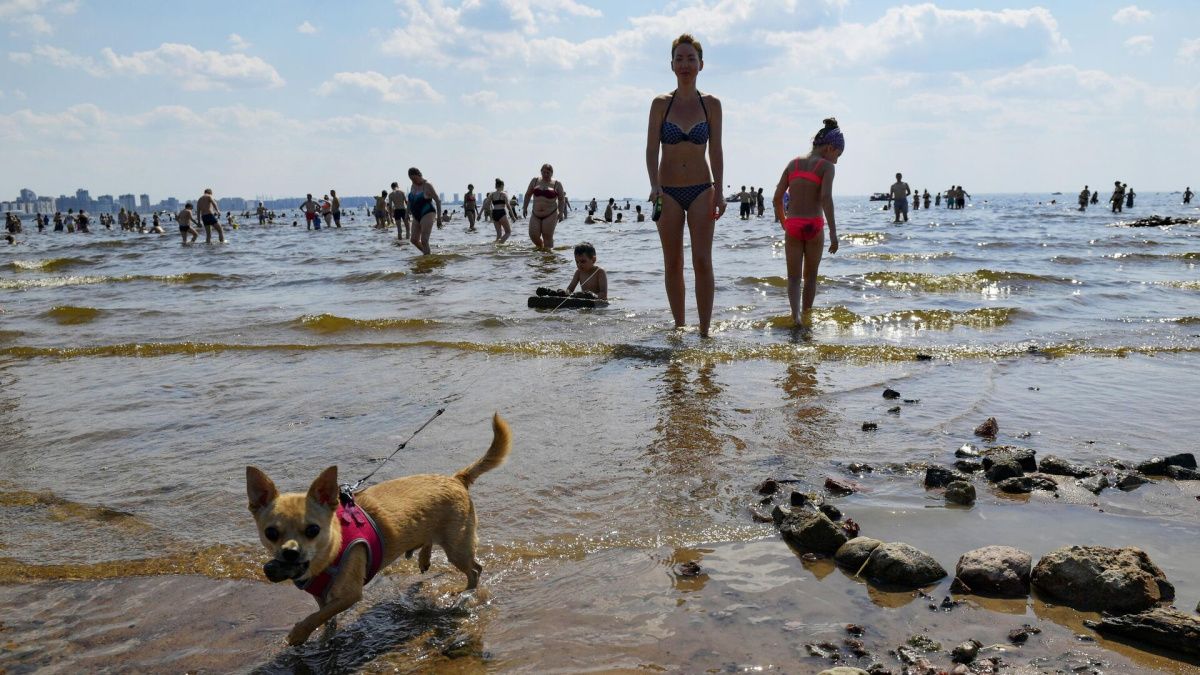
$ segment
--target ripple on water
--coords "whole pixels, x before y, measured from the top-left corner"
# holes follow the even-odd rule
[[[238,281],[244,278],[239,275],[229,275],[205,272],[190,272],[170,275],[144,275],[140,274],[113,276],[69,276],[32,279],[0,280],[0,289],[24,290],[34,288],[53,288],[70,286],[138,282],[154,282],[172,284],[191,284],[209,281],[222,281],[229,282]]]
[[[82,266],[95,264],[94,261],[85,258],[73,257],[63,257],[38,260],[15,260],[9,263],[9,267],[15,271],[29,271],[52,272],[76,266]]]
[[[438,321],[427,319],[407,318],[356,319],[324,313],[316,315],[304,315],[294,321],[293,325],[309,330],[321,333],[329,333],[359,331],[402,330],[426,328],[439,325]]]
[[[80,306],[60,305],[62,306],[54,306],[42,315],[62,325],[72,325],[88,323],[98,318],[104,312],[96,308]]]

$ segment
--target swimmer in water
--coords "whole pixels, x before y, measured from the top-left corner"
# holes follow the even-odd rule
[[[438,229],[443,227],[440,198],[431,183],[424,179],[420,169],[413,167],[408,170],[408,175],[412,183],[408,196],[409,212],[413,220],[411,243],[427,255],[431,254],[431,249],[429,243],[431,233],[435,223]]]
[[[185,206],[176,216],[176,220],[179,226],[179,230],[181,235],[181,244],[188,244],[188,234],[191,234],[191,243],[195,242],[198,236],[198,231],[194,228],[195,216],[192,210],[193,205],[189,202]]]
[[[824,126],[814,137],[811,151],[807,155],[793,159],[784,169],[773,199],[775,218],[785,231],[785,247],[788,277],[788,293],[793,321],[799,326],[804,324],[811,310],[815,298],[818,269],[823,253],[825,225],[828,224],[830,240],[828,251],[831,255],[838,250],[832,188],[836,164],[844,151],[845,141],[836,119],[829,118],[824,121]],[[785,193],[789,196],[786,213],[782,204]]]
[[[511,223],[509,219],[509,211],[508,207],[509,199],[504,190],[504,181],[498,178],[495,181],[495,190],[484,199],[484,207],[489,211],[490,219],[493,223],[496,233],[496,243],[504,243],[511,235]]]
[[[568,292],[574,292],[576,286],[580,285],[580,290],[594,293],[598,298],[607,300],[607,276],[604,269],[596,265],[597,254],[593,245],[587,242],[583,242],[575,246],[574,253],[577,269],[568,287]]]

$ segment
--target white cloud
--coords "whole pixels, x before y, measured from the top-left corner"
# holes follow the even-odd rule
[[[375,71],[337,73],[329,80],[321,84],[316,90],[319,95],[329,96],[344,89],[357,89],[378,94],[382,101],[399,104],[417,101],[430,102],[440,102],[445,99],[427,81],[402,75],[388,77]]]
[[[1182,61],[1187,62],[1192,62],[1200,59],[1200,38],[1188,40],[1183,41],[1177,53],[1177,57]]]
[[[82,70],[95,77],[106,77],[114,75],[142,76],[151,75],[165,76],[174,80],[183,88],[189,90],[200,90],[261,87],[276,88],[285,83],[273,66],[259,58],[237,53],[226,54],[214,51],[201,51],[190,45],[163,42],[158,48],[125,56],[117,54],[110,48],[102,49],[100,61],[88,56],[81,56],[64,49],[47,45],[38,45],[29,53],[22,52],[10,53],[8,58],[13,62],[27,65],[38,59],[61,68]]]
[[[312,35],[317,33],[318,29],[312,24],[306,20],[304,22],[297,26],[296,30],[300,33],[308,35]]]
[[[528,34],[537,33],[540,27],[550,24],[556,24],[560,19],[560,13],[578,17],[591,18],[599,18],[603,15],[599,10],[572,0],[501,0],[502,4],[507,8],[513,20],[523,25],[524,32]]]
[[[532,104],[527,101],[501,97],[497,92],[489,90],[481,90],[473,93],[460,95],[460,100],[466,105],[472,107],[481,107],[489,112],[495,113],[526,112],[532,109]],[[557,102],[551,101],[551,105],[545,107],[558,108]]]
[[[231,33],[228,38],[228,41],[232,50],[237,51],[244,51],[250,48],[252,44],[244,39],[243,37],[236,33]]]
[[[1115,12],[1112,17],[1113,21],[1119,24],[1126,24],[1141,23],[1150,19],[1153,15],[1150,11],[1141,9],[1136,5],[1130,5]]]
[[[1139,35],[1128,38],[1124,43],[1126,48],[1131,54],[1142,55],[1148,54],[1152,51],[1154,43],[1154,37],[1150,35]]]
[[[54,28],[44,14],[50,12],[64,15],[74,13],[79,5],[77,0],[64,1],[60,0],[0,0],[0,22],[12,23],[23,27],[23,32],[29,32],[40,35],[47,35],[53,33]]]
[[[229,54],[213,51],[201,51],[190,45],[163,42],[157,49],[133,53],[127,56],[117,55],[110,47],[102,50],[105,65],[112,73],[138,76],[147,75],[161,75],[176,79],[184,89],[197,90],[264,87],[269,88],[280,87],[285,83],[274,67],[260,58],[239,54]]]
[[[1055,17],[1042,7],[993,11],[942,9],[931,3],[890,8],[872,24],[847,23],[805,32],[766,32],[763,37],[764,43],[786,49],[788,63],[804,63],[824,69],[884,63],[894,68],[921,70],[966,70],[1025,62],[1048,53],[1069,51],[1069,43],[1060,32]]]

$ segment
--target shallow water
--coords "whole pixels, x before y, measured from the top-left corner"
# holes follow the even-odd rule
[[[823,260],[816,325],[805,335],[789,330],[781,233],[766,220],[722,219],[713,250],[718,286],[713,340],[671,331],[652,224],[560,225],[558,243],[595,242],[616,300],[608,310],[544,312],[524,308],[536,286],[565,286],[574,270],[570,250],[533,253],[519,234],[502,248],[457,220],[432,236],[436,255],[423,259],[358,218],[339,231],[246,227],[229,235],[229,245],[180,247],[174,236],[32,234],[0,254],[0,428],[4,435],[0,506],[0,603],[10,608],[0,629],[0,668],[172,670],[514,670],[775,668],[793,673],[821,669],[803,643],[839,637],[842,623],[864,623],[879,659],[915,632],[927,632],[950,646],[967,637],[1002,644],[1009,628],[1034,621],[1046,631],[1004,659],[1066,669],[1093,658],[1115,672],[1141,668],[1190,673],[1186,664],[1109,642],[1078,642],[1083,615],[1043,604],[973,601],[947,614],[928,611],[922,598],[878,592],[823,563],[806,563],[750,515],[756,484],[766,476],[795,476],[813,490],[854,460],[881,467],[855,479],[864,489],[836,503],[872,537],[914,543],[951,569],[960,553],[988,543],[1014,544],[1036,555],[1069,543],[1141,546],[1168,573],[1184,610],[1200,601],[1200,484],[1163,481],[1129,493],[1017,499],[981,490],[974,509],[950,509],[920,486],[923,462],[947,463],[983,417],[1000,419],[999,441],[1085,461],[1195,450],[1195,402],[1200,395],[1200,226],[1121,228],[1107,212],[1034,204],[1042,196],[978,196],[969,209],[916,211],[904,227],[862,198],[839,199],[840,252]],[[245,506],[244,465],[262,466],[283,489],[300,490],[330,463],[357,479],[443,404],[448,410],[378,475],[456,471],[486,448],[494,409],[511,421],[515,443],[510,462],[474,486],[485,575],[479,596],[456,603],[463,580],[437,552],[431,577],[402,560],[372,585],[331,642],[284,650],[281,637],[309,606],[302,592],[261,581],[262,552]],[[1172,195],[1142,195],[1125,217],[1188,214]],[[915,400],[895,414],[879,393],[886,385]],[[693,559],[705,572],[698,580],[678,576],[673,566]],[[949,582],[928,591],[940,600]]]

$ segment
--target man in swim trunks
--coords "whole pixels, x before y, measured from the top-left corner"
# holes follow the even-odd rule
[[[340,228],[341,210],[341,205],[339,197],[337,196],[336,191],[331,189],[330,191],[331,199],[331,213],[334,224],[336,228]]]
[[[398,240],[405,241],[409,240],[410,230],[410,224],[407,211],[407,196],[405,192],[400,189],[398,181],[391,183],[392,191],[387,195],[387,200],[393,216],[397,229]]]
[[[1089,186],[1085,185],[1084,189],[1081,192],[1078,197],[1079,211],[1085,211],[1090,198],[1090,194]]]
[[[181,236],[181,244],[188,244],[188,234],[191,233],[191,242],[194,243],[198,236],[198,232],[194,227],[195,217],[192,209],[192,205],[189,201],[185,206],[176,216],[176,220],[179,225],[179,229]]]
[[[1194,195],[1189,185],[1185,190],[1183,194],[1183,204],[1187,205],[1191,203],[1191,200]]]
[[[299,206],[303,210],[306,220],[306,229],[314,229],[321,230],[320,219],[320,204],[312,198],[311,193],[306,193],[306,201]]]
[[[902,180],[902,174],[898,172],[895,176],[897,181],[891,186],[890,191],[893,201],[894,219],[894,223],[900,223],[903,216],[903,222],[908,223],[908,205],[907,196],[912,193],[908,184]]]
[[[206,243],[211,243],[211,237],[212,229],[216,229],[220,243],[225,243],[223,233],[223,229],[220,223],[220,208],[218,202],[212,197],[212,188],[204,189],[204,194],[197,200],[196,207],[206,232]]]

